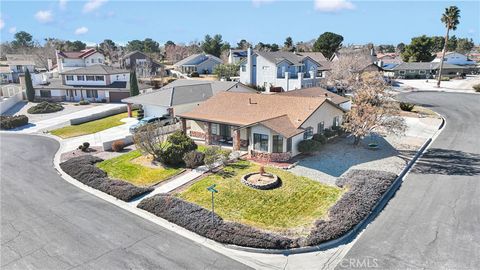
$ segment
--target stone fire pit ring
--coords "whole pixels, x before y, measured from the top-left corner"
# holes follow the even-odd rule
[[[262,182],[263,183],[257,182],[249,181],[249,178],[256,175],[258,175],[261,173],[255,172],[251,173],[249,173],[243,176],[242,175],[241,182],[244,184],[252,188],[258,189],[261,190],[266,190],[273,189],[279,186],[280,182],[280,180],[277,175],[268,173],[263,174],[266,176],[267,175],[272,177],[270,181],[266,181]]]

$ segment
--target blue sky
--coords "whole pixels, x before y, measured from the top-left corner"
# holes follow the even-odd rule
[[[371,42],[378,44],[396,44],[400,42],[408,43],[411,37],[424,34],[431,35],[444,35],[444,28],[440,21],[440,17],[446,6],[457,5],[461,10],[461,22],[454,34],[458,37],[474,38],[475,43],[480,43],[480,1],[360,1],[338,0],[285,1],[275,0],[211,1],[164,1],[68,0],[44,1],[2,0],[0,5],[0,28],[1,40],[12,40],[14,32],[22,30],[31,33],[35,39],[41,41],[48,36],[62,39],[79,40],[89,43],[96,43],[108,38],[120,43],[135,39],[153,38],[163,44],[166,40],[172,40],[177,43],[185,43],[202,40],[205,34],[222,34],[224,40],[234,44],[243,38],[254,43],[258,42],[283,44],[285,37],[291,36],[295,42],[312,40],[327,30],[345,36],[344,44],[361,44]]]

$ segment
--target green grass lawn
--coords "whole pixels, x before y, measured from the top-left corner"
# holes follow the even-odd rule
[[[65,138],[69,138],[84,135],[95,133],[101,131],[117,126],[121,125],[126,123],[119,121],[122,119],[128,117],[128,113],[122,113],[100,119],[84,123],[77,125],[73,125],[53,130],[50,133],[65,139]],[[133,117],[136,117],[138,111],[133,111]]]
[[[132,160],[141,156],[142,155],[139,150],[135,150],[117,157],[103,161],[97,164],[98,167],[106,172],[110,178],[114,178],[126,181],[138,186],[149,186],[160,182],[170,177],[179,173],[183,169],[179,168],[152,168],[131,162]]]
[[[340,197],[345,191],[339,188],[322,184],[304,177],[297,176],[283,170],[267,167],[266,171],[278,175],[282,181],[281,187],[271,190],[258,190],[248,187],[241,183],[240,177],[249,172],[258,171],[259,166],[247,161],[240,161],[226,167],[224,177],[220,174],[213,174],[201,180],[182,192],[176,195],[186,200],[200,205],[207,209],[211,209],[211,195],[207,187],[216,183],[219,193],[215,194],[215,212],[226,220],[234,221],[250,225],[258,228],[275,231],[311,226],[315,220],[326,217],[328,210]]]

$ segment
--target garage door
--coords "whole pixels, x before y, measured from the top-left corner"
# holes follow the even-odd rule
[[[110,102],[121,102],[121,100],[130,96],[130,93],[128,92],[109,92]]]

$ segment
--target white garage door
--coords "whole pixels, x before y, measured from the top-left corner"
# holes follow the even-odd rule
[[[168,113],[167,107],[158,106],[152,105],[145,105],[143,106],[144,112],[144,116],[147,117],[159,117],[164,115]]]

